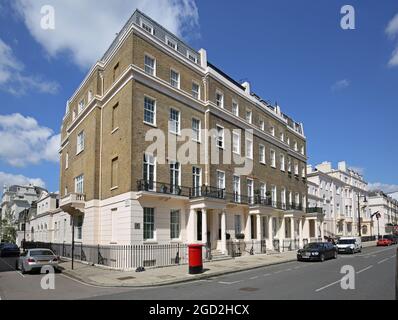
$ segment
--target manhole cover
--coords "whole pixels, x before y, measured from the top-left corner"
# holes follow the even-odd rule
[[[257,288],[249,287],[246,287],[238,289],[241,291],[250,292],[258,291],[259,289]]]
[[[119,280],[123,281],[126,280],[130,280],[135,279],[135,277],[129,276],[125,277],[121,277],[116,279]]]

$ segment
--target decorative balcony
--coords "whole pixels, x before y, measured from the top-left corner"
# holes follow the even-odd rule
[[[75,211],[80,211],[82,213],[84,212],[85,204],[85,195],[80,193],[70,193],[60,199],[60,208],[64,211],[70,214],[74,214],[77,212]]]
[[[149,181],[142,179],[137,181],[137,191],[162,195],[172,196],[189,197],[190,192],[190,188],[185,187],[176,185],[174,185],[167,183],[153,181]]]
[[[207,186],[201,186],[203,187],[189,188],[189,196],[191,199],[198,198],[203,198],[201,197],[207,198],[218,199],[222,199],[226,200],[227,192],[226,194],[225,189],[215,187]],[[239,200],[239,196],[237,194],[236,196],[236,200]]]
[[[320,207],[308,207],[310,208],[306,208],[306,213],[321,213],[319,214],[323,213],[323,209]]]

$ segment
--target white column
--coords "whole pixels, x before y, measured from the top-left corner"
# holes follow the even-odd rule
[[[280,240],[285,239],[285,219],[283,216],[281,220],[282,221],[279,225],[279,219],[278,217],[279,233],[279,238]]]
[[[291,217],[290,220],[290,227],[291,239],[294,239],[295,237],[294,227],[295,227],[294,225],[295,221],[293,217]]]
[[[302,218],[300,216],[299,223],[299,247],[302,248],[303,246],[303,232],[302,228],[303,228]]]
[[[193,243],[196,241],[195,232],[195,226],[196,214],[196,210],[194,209],[190,209],[187,223],[187,239],[188,243]]]
[[[245,214],[246,219],[245,230],[245,240],[250,240],[251,238],[251,215],[249,214]]]
[[[261,219],[261,218],[260,214],[257,214],[256,217],[256,226],[257,232],[256,236],[257,240],[261,240],[262,236]]]
[[[221,220],[221,249],[222,253],[226,254],[226,214],[224,210],[222,211]]]
[[[268,216],[268,246],[269,248],[273,248],[273,220],[272,216]]]
[[[320,221],[320,226],[321,234],[322,242],[324,238],[324,225],[323,221]]]
[[[202,243],[207,244],[207,209],[202,209]]]

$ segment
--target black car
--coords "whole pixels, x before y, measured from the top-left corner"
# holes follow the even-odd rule
[[[303,249],[298,250],[297,255],[297,260],[300,261],[308,260],[309,261],[320,261],[322,262],[327,259],[332,258],[336,259],[338,254],[336,247],[330,242],[321,242],[317,243],[310,243],[305,245]]]
[[[20,252],[20,251],[19,247],[15,244],[9,243],[1,243],[0,248],[0,257],[13,256],[19,256]]]

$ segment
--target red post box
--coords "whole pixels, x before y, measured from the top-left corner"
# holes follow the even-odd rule
[[[201,244],[190,244],[189,246],[188,244],[189,268],[189,274],[198,274],[203,272],[202,248],[204,246]]]

